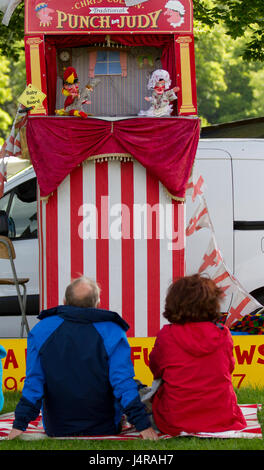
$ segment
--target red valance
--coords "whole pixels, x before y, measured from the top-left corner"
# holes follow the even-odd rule
[[[161,181],[171,195],[176,198],[183,199],[185,195],[185,189],[195,157],[199,138],[199,118],[135,118],[112,121],[94,118],[81,119],[74,117],[33,117],[28,118],[27,129],[27,142],[31,158],[37,177],[41,196],[46,196],[53,192],[70,172],[78,165],[85,160],[99,155],[120,154],[129,154],[146,168]]]

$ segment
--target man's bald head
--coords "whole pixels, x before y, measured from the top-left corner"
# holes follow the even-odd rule
[[[64,301],[65,305],[69,305],[79,307],[91,308],[96,308],[100,300],[100,289],[96,282],[84,276],[76,279],[66,288]]]

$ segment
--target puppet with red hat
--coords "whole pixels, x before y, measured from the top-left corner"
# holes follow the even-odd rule
[[[75,116],[85,118],[89,115],[83,111],[83,103],[89,104],[92,102],[88,100],[93,89],[92,85],[87,84],[86,86],[80,93],[79,88],[79,82],[78,77],[76,71],[73,67],[68,67],[65,71],[63,77],[63,84],[62,93],[66,98],[64,104],[64,108],[54,111],[59,115],[66,115]]]

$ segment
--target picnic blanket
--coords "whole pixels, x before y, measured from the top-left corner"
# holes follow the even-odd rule
[[[183,432],[177,436],[172,436],[158,432],[159,439],[168,439],[174,437],[180,437],[191,436],[203,438],[262,438],[262,434],[261,427],[258,420],[257,412],[261,409],[261,405],[257,404],[245,404],[239,405],[246,419],[247,425],[243,430],[237,431],[230,431],[214,433],[206,433],[202,432],[190,434]],[[111,440],[126,440],[141,439],[140,433],[124,419],[121,433],[117,435],[107,436],[90,436],[51,438],[48,439],[57,439],[100,440],[104,439]],[[24,440],[28,440],[48,438],[43,428],[42,424],[41,413],[38,418],[30,423],[26,432],[23,433],[19,438]],[[14,417],[14,413],[13,412],[0,415],[0,440],[6,439],[12,427]]]

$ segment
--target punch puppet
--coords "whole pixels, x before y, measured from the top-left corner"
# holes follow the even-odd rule
[[[89,115],[83,110],[83,104],[91,104],[90,96],[94,88],[89,84],[86,85],[83,90],[79,91],[79,80],[76,71],[73,67],[68,67],[65,71],[63,77],[63,83],[62,94],[66,97],[63,109],[59,109],[55,111],[57,115],[64,115],[75,116],[85,118]]]

